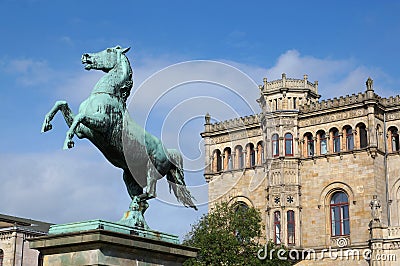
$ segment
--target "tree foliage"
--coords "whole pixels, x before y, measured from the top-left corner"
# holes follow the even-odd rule
[[[266,260],[260,260],[257,256],[258,251],[267,247],[267,252],[273,248],[277,250],[282,247],[276,247],[270,242],[265,246],[266,241],[262,236],[262,222],[260,212],[254,208],[245,207],[240,205],[230,205],[226,203],[216,204],[210,212],[202,217],[196,224],[192,226],[192,230],[186,235],[183,244],[199,248],[198,255],[196,259],[189,260],[183,264],[187,266],[192,265],[291,265],[286,261],[277,260],[275,252],[272,261],[268,255]],[[265,254],[265,249],[262,254]]]

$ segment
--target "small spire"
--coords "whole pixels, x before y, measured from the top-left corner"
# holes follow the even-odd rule
[[[205,122],[206,124],[210,124],[210,118],[211,118],[209,113],[208,112],[205,116]]]
[[[373,91],[373,80],[369,77],[366,82],[367,91]]]
[[[264,90],[267,90],[267,78],[265,78],[267,77],[263,78],[263,86]]]

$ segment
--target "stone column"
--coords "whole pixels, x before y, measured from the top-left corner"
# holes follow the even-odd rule
[[[355,149],[359,149],[360,147],[360,130],[359,126],[356,126],[356,128],[354,132],[353,131],[354,147]]]
[[[321,155],[321,152],[320,145],[321,147],[320,142],[320,134],[321,133],[317,134],[315,142],[315,145],[316,155]]]

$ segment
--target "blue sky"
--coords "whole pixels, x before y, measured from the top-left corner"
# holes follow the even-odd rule
[[[114,169],[88,141],[76,139],[76,147],[68,151],[61,150],[67,128],[61,116],[56,116],[51,133],[39,134],[44,116],[57,99],[66,99],[75,112],[80,104],[87,96],[102,73],[84,70],[80,61],[81,53],[99,51],[118,44],[124,47],[131,46],[131,51],[127,54],[135,70],[135,90],[148,77],[167,66],[189,60],[216,60],[235,66],[260,84],[265,76],[270,80],[279,79],[282,72],[286,72],[288,77],[299,78],[308,73],[310,81],[318,80],[322,99],[364,91],[367,77],[373,77],[376,92],[384,96],[399,94],[400,83],[398,62],[400,62],[400,3],[393,1],[254,1],[247,2],[217,1],[68,1],[25,0],[0,0],[0,97],[1,101],[0,162],[0,212],[58,223],[100,218],[117,221],[130,203],[118,169]],[[250,114],[254,111],[244,108],[231,113],[211,100],[179,111],[173,120],[183,120],[181,139],[175,142],[186,156],[186,161],[196,160],[199,165],[204,163],[200,133],[203,129],[202,115],[209,112],[218,119],[234,118],[233,113],[240,115]],[[186,97],[219,100],[227,106],[237,106],[238,101],[232,94],[217,86],[195,85],[191,84],[175,90],[175,95],[163,98],[160,109],[154,108],[149,116],[147,128],[155,135],[164,136],[174,149],[174,133],[163,124],[169,111]],[[198,213],[160,200],[152,200],[150,208],[146,214],[148,222],[152,228],[182,236],[207,208],[207,204],[202,204]],[[186,174],[187,184],[202,187],[197,193],[201,204],[207,197],[201,168]],[[135,115],[145,117],[152,103],[147,98],[130,107]],[[254,104],[259,91],[253,88],[239,90],[244,98]],[[194,111],[190,119],[180,116],[186,110]],[[166,191],[166,183],[159,186],[160,195]],[[148,94],[154,98],[158,95],[150,88]]]

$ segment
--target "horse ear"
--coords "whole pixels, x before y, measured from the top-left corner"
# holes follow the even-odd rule
[[[124,54],[129,51],[131,47],[130,47],[123,49],[122,54]]]

